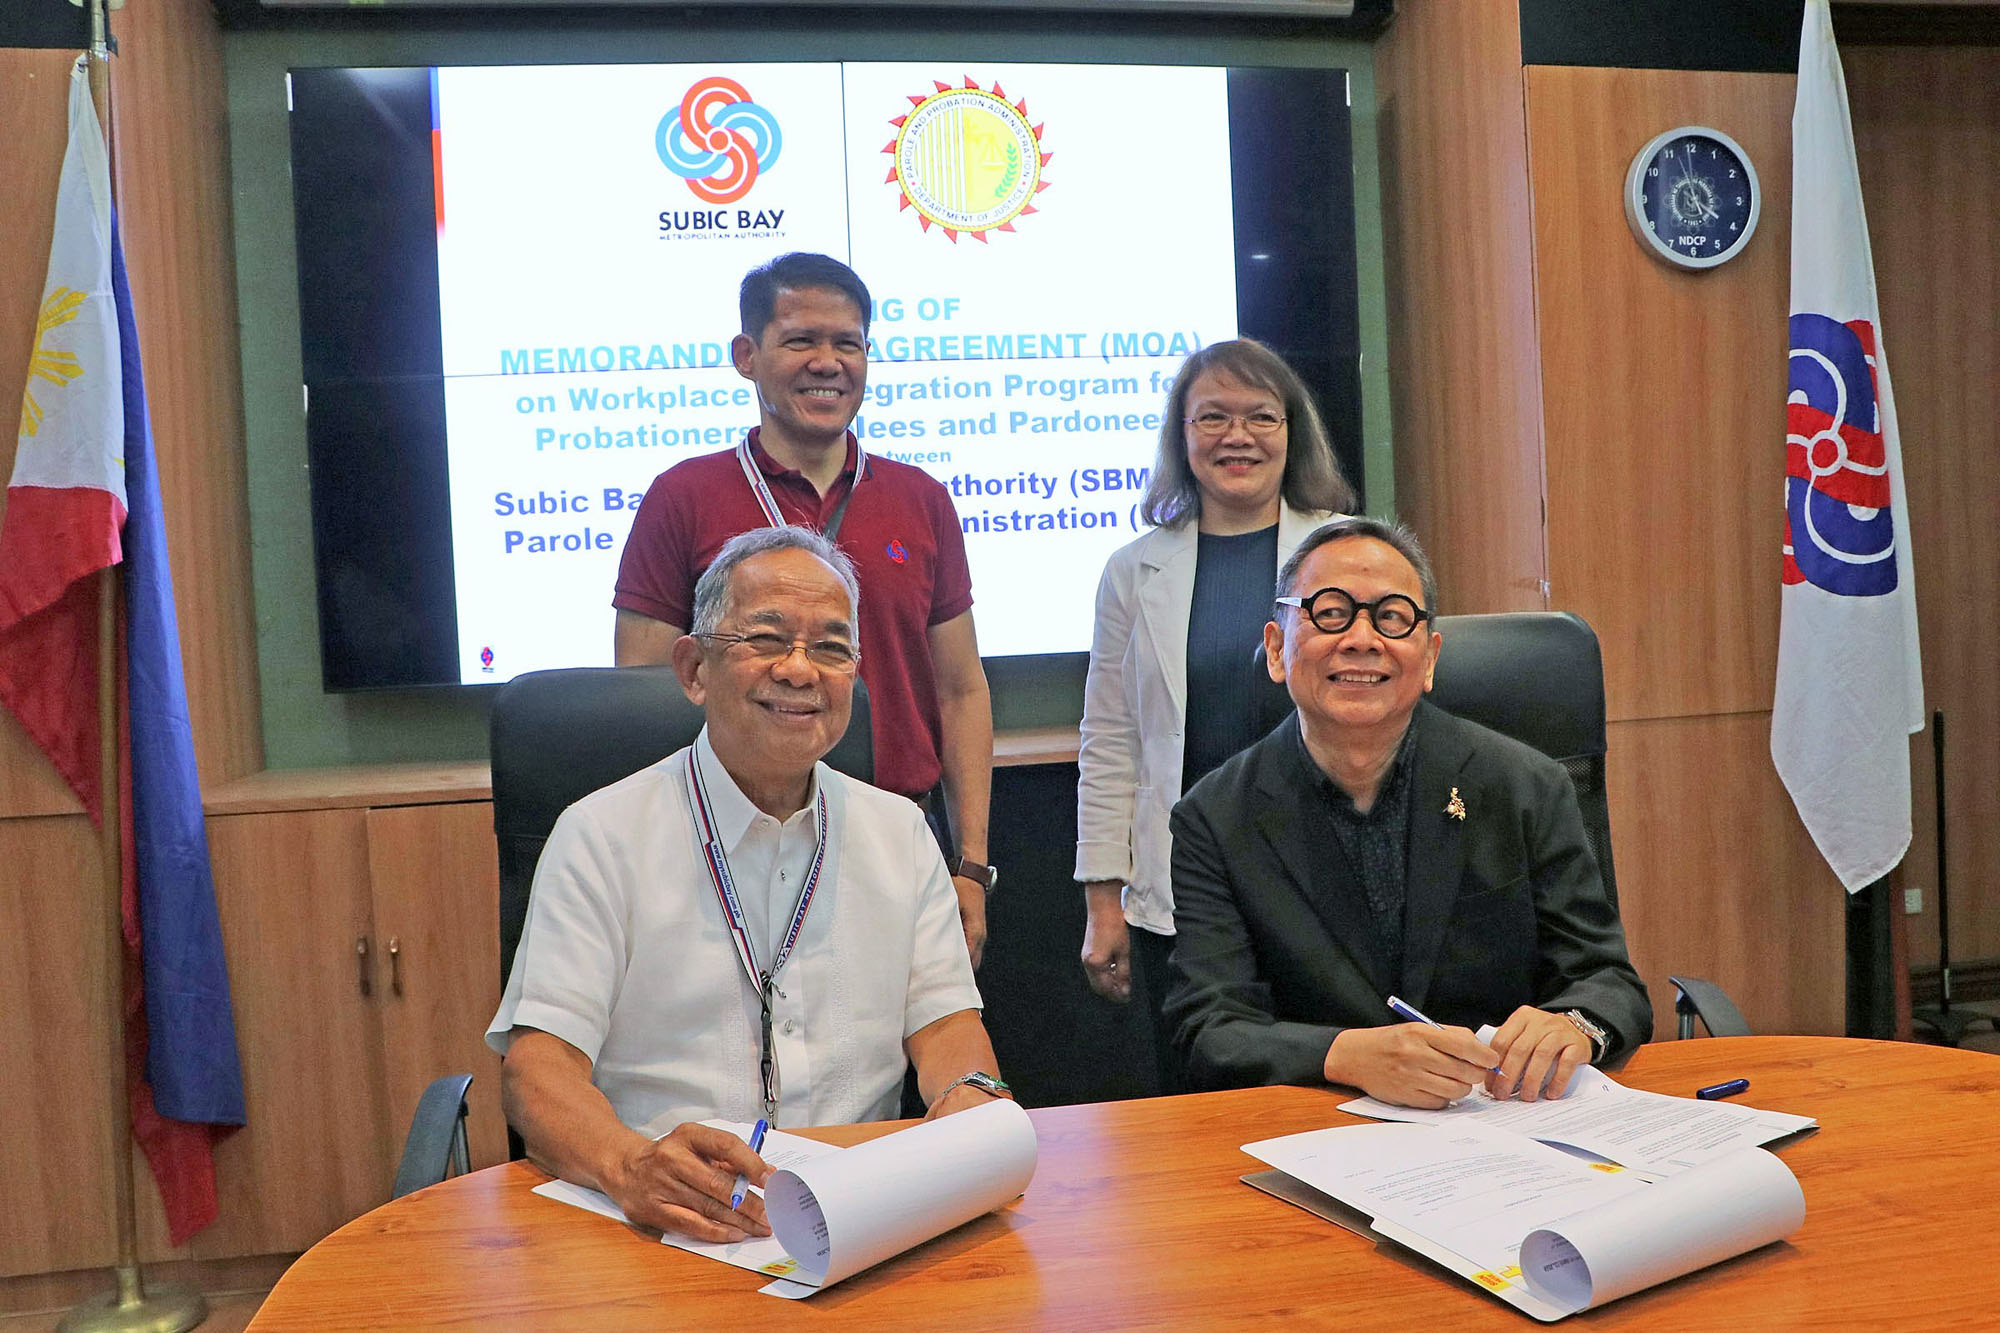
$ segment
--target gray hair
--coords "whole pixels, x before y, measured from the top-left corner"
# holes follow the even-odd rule
[[[802,550],[818,558],[832,569],[847,593],[855,623],[852,631],[855,648],[859,647],[858,611],[860,594],[854,563],[835,543],[817,531],[796,524],[748,530],[728,540],[696,583],[690,634],[713,634],[731,608],[730,585],[734,570],[755,556],[782,550]]]
[[[1299,570],[1313,551],[1332,542],[1352,538],[1372,538],[1390,546],[1408,561],[1419,577],[1424,610],[1434,617],[1439,613],[1436,579],[1430,562],[1413,530],[1404,523],[1362,516],[1337,519],[1324,524],[1305,537],[1280,570],[1275,595],[1290,595]]]

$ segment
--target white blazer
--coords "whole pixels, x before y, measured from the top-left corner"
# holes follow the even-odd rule
[[[1128,924],[1162,935],[1174,934],[1168,817],[1181,792],[1186,696],[1186,653],[1198,548],[1198,523],[1192,520],[1175,527],[1155,528],[1121,547],[1109,557],[1100,582],[1081,727],[1078,799],[1078,840],[1074,877],[1080,881],[1123,880],[1123,908]],[[1280,516],[1275,574],[1309,532],[1335,515],[1299,512],[1284,506]]]

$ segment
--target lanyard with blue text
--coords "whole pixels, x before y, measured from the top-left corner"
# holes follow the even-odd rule
[[[790,521],[783,516],[771,491],[754,459],[747,437],[738,446],[736,453],[741,467],[769,527],[787,526]],[[830,541],[836,539],[847,508],[864,474],[865,466],[865,451],[857,439],[855,444],[856,456],[853,481],[822,532]]]
[[[816,851],[783,940],[768,972],[758,969],[756,945],[751,938],[729,867],[722,839],[717,830],[694,747],[689,748],[687,763],[687,788],[690,813],[712,883],[732,934],[739,961],[759,1000],[761,1015],[760,1078],[764,1118],[776,1127],[779,1097],[779,1081],[774,1049],[772,997],[775,979],[791,956],[811,906],[825,858],[827,842],[827,805],[824,790],[818,793],[815,808]]]

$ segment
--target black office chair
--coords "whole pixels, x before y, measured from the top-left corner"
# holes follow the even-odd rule
[[[1712,1036],[1751,1036],[1749,1025],[1733,1001],[1719,985],[1700,978],[1672,974],[1669,979],[1676,987],[1677,1038],[1688,1039],[1695,1035],[1695,1023],[1698,1018]]]
[[[1601,655],[1596,635],[1582,618],[1564,611],[1441,616],[1436,627],[1445,640],[1430,698],[1436,705],[1529,745],[1563,764],[1576,790],[1586,834],[1614,908],[1618,902],[1606,789],[1606,712]],[[1675,976],[1678,1036],[1691,1037],[1696,1017],[1715,1036],[1750,1035],[1749,1025],[1721,987],[1700,978]]]
[[[469,1150],[465,1123],[468,1112],[466,1096],[474,1075],[467,1073],[440,1077],[427,1086],[414,1113],[392,1189],[392,1200],[469,1170]]]
[[[499,930],[501,979],[504,987],[522,931],[535,867],[556,818],[572,803],[692,743],[704,723],[704,711],[689,701],[670,667],[553,669],[523,674],[500,687],[494,699],[490,722],[494,823],[499,856],[500,888]],[[825,759],[835,769],[863,781],[872,781],[874,762],[866,688],[856,680],[849,729]]]

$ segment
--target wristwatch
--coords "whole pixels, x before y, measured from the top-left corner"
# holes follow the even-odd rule
[[[945,1087],[939,1094],[933,1105],[962,1085],[969,1085],[993,1097],[1013,1100],[1012,1090],[1008,1084],[992,1074],[976,1070],[961,1075]]]
[[[997,885],[999,874],[997,867],[976,862],[961,856],[956,861],[951,872],[954,877],[966,878],[982,883],[988,893],[993,892]]]
[[[1609,1046],[1609,1038],[1604,1028],[1577,1009],[1566,1010],[1562,1015],[1591,1041],[1593,1049],[1593,1063],[1604,1058]]]

